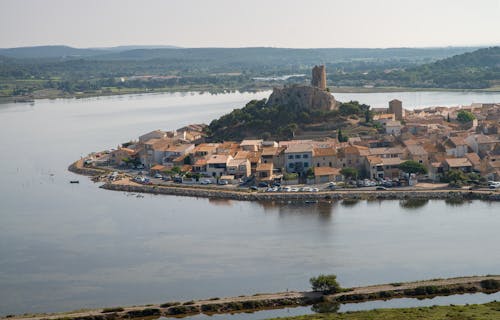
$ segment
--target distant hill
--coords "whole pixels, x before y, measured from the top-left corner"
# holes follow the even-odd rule
[[[326,48],[302,49],[258,47],[240,48],[182,48],[173,46],[155,45],[135,45],[99,48],[76,48],[60,45],[41,46],[0,49],[0,55],[16,58],[26,59],[72,57],[79,58],[89,58],[93,60],[161,60],[208,61],[219,63],[225,62],[235,64],[243,64],[247,65],[260,64],[284,66],[305,64],[309,65],[320,64],[327,64],[351,61],[405,60],[410,61],[432,61],[475,50],[477,47],[412,48],[390,48],[386,49],[358,48]]]
[[[102,54],[102,51],[95,49],[80,49],[67,46],[46,46],[24,47],[12,48],[4,49],[0,49],[0,55],[16,58],[21,58],[19,59],[27,58],[31,59],[36,58],[48,58],[71,57],[85,57]]]
[[[52,45],[48,46],[37,46],[27,47],[5,48],[0,48],[0,55],[16,58],[23,59],[53,58],[72,57],[77,58],[97,56],[109,53],[114,53],[133,50],[142,49],[146,50],[151,49],[174,49],[179,47],[160,45],[143,45],[145,46],[138,45],[122,46],[99,48],[77,48],[61,45]]]
[[[328,75],[332,79],[339,85],[346,85],[363,86],[363,85],[425,88],[475,89],[488,88],[500,83],[500,47],[491,47],[489,48],[484,48],[439,60],[431,63],[410,67],[400,70],[376,70],[366,73],[355,72],[347,74],[338,73]]]
[[[361,48],[328,48],[302,49],[255,47],[248,48],[178,48],[174,51],[170,48],[137,49],[102,55],[98,59],[123,60],[139,60],[162,59],[168,60],[177,59],[198,61],[203,60],[208,60],[218,63],[223,62],[244,64],[248,65],[252,64],[295,65],[305,64],[309,65],[336,63],[357,60],[369,61],[402,59],[412,61],[432,61],[474,50],[478,47],[417,48],[393,48],[383,49]]]

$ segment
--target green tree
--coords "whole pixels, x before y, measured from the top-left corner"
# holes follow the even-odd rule
[[[339,127],[338,131],[337,136],[339,142],[346,142],[348,141],[348,137],[344,136],[343,135],[342,131]]]
[[[457,120],[462,123],[465,123],[473,121],[475,118],[475,117],[471,112],[464,110],[460,110],[457,114]]]
[[[345,167],[347,168],[343,168],[340,172],[343,176],[349,179],[355,179],[358,177],[358,173],[359,174],[357,169],[350,167]]]
[[[399,165],[399,169],[406,173],[411,174],[425,174],[429,171],[428,170],[424,165],[418,162],[411,160],[409,160],[404,162]]]
[[[313,291],[319,291],[330,294],[340,292],[342,288],[340,286],[336,279],[336,275],[320,275],[317,277],[313,277],[309,279]]]
[[[306,172],[306,177],[309,179],[314,179],[314,169],[312,168],[308,168],[308,170]]]
[[[452,186],[457,187],[462,186],[467,180],[468,182],[468,177],[463,171],[459,170],[449,170],[444,176],[443,180],[449,183],[451,187]]]

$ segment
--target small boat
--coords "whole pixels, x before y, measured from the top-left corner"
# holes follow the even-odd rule
[[[307,204],[313,204],[318,203],[318,200],[305,200],[304,202]]]
[[[79,183],[79,180],[71,180],[70,183],[72,184]]]

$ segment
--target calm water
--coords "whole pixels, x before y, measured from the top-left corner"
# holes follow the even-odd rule
[[[337,312],[360,311],[386,308],[427,307],[437,305],[448,305],[453,304],[457,305],[472,304],[478,304],[492,301],[500,299],[500,292],[488,295],[483,293],[468,294],[437,297],[430,299],[403,298],[384,301],[371,301],[360,303],[339,304]],[[313,306],[300,306],[300,307],[258,311],[253,313],[236,313],[231,315],[225,314],[220,314],[210,315],[200,314],[183,318],[185,320],[220,320],[224,319],[239,320],[270,319],[270,318],[298,316],[316,313]],[[161,317],[160,319],[174,319]]]
[[[305,205],[293,204],[254,203],[147,195],[143,198],[100,189],[86,178],[69,173],[65,169],[70,162],[91,151],[111,147],[153,129],[170,129],[194,122],[207,121],[253,99],[265,97],[268,93],[246,94],[235,93],[226,95],[171,94],[112,97],[78,100],[37,101],[34,105],[24,104],[0,105],[0,144],[2,151],[0,166],[0,314],[59,311],[90,307],[150,303],[193,298],[225,296],[308,288],[308,278],[321,273],[336,273],[342,285],[349,286],[475,274],[491,274],[500,272],[499,232],[500,204],[475,201],[458,206],[439,201],[429,201],[416,208],[406,208],[397,201]],[[453,92],[448,100],[452,105],[459,97]],[[380,98],[375,94],[364,96],[366,101]],[[72,179],[80,179],[80,185],[68,184]],[[485,101],[500,100],[495,94]],[[439,100],[446,100],[447,94],[442,92]]]

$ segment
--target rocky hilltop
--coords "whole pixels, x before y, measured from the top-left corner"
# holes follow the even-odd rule
[[[272,93],[267,101],[267,105],[270,106],[280,105],[287,106],[291,109],[299,110],[301,109],[329,111],[337,109],[338,104],[334,97],[329,92],[313,86],[297,85],[293,85],[282,88],[274,88]]]

